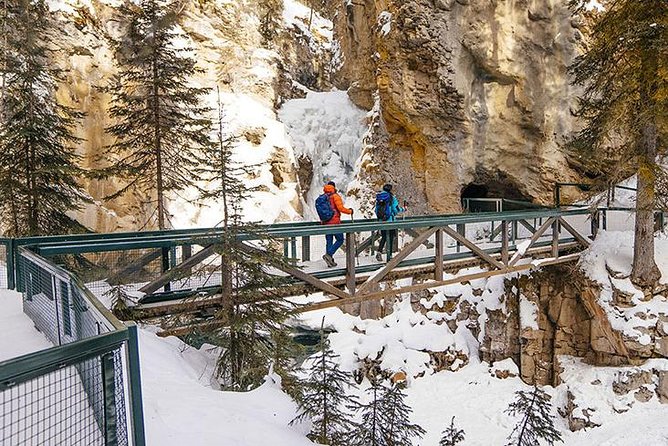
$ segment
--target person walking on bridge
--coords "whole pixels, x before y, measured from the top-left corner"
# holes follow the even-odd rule
[[[375,210],[377,217],[380,221],[387,221],[391,222],[395,221],[398,214],[405,212],[405,209],[399,205],[399,201],[396,196],[392,193],[392,184],[385,184],[382,191],[376,195],[376,201]],[[381,238],[376,256],[376,261],[382,261],[382,254],[387,242],[389,251],[393,249],[394,244],[398,237],[398,231],[395,229],[391,230],[381,230]]]
[[[335,182],[329,181],[323,188],[324,193],[316,199],[315,208],[323,225],[337,225],[341,223],[341,213],[353,216],[354,210],[346,208],[341,197],[337,192]],[[333,234],[326,234],[326,252],[322,257],[330,268],[336,265],[333,257],[336,251],[340,248],[344,241],[343,233],[337,233]]]

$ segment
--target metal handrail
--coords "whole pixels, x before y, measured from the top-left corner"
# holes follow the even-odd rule
[[[584,215],[591,213],[590,209],[558,209],[549,208],[545,209],[461,214],[452,214],[412,217],[391,222],[383,222],[376,219],[357,220],[353,222],[345,221],[337,225],[324,225],[319,222],[300,222],[296,224],[264,225],[256,225],[253,231],[239,233],[237,237],[241,240],[255,240],[265,238],[282,238],[312,236],[341,233],[363,232],[398,229],[415,229],[450,225],[480,223],[505,220],[510,221],[561,216]],[[67,241],[29,244],[24,244],[44,256],[51,256],[61,254],[128,250],[133,249],[169,247],[177,245],[194,244],[209,244],[217,242],[223,231],[221,228],[210,228],[206,230],[194,230],[191,234],[180,230],[173,232],[165,231],[159,236],[135,236],[127,238],[104,240],[83,240],[76,242]]]

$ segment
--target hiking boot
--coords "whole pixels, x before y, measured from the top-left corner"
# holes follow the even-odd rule
[[[321,257],[324,259],[328,267],[332,267],[337,266],[332,256],[328,254],[326,254]]]
[[[382,254],[379,252],[377,252],[375,257],[377,261],[381,262],[383,261]]]

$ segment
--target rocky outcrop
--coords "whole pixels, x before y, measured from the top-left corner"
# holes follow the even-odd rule
[[[554,266],[529,276],[513,279],[504,296],[505,304],[503,309],[488,310],[485,337],[481,346],[482,359],[491,362],[511,357],[518,363],[522,379],[527,383],[559,385],[561,366],[558,359],[563,356],[580,357],[590,364],[604,366],[640,365],[650,358],[668,358],[663,349],[665,342],[665,314],[646,314],[646,318],[654,318],[658,321],[654,328],[644,330],[650,341],[643,342],[613,328],[607,314],[598,302],[600,287],[580,273],[567,268]],[[523,298],[532,303],[537,310],[534,323],[526,323],[520,309]]]
[[[340,3],[335,22],[335,36],[340,42],[343,63],[337,77],[339,88],[347,88],[354,102],[367,109],[378,108],[382,121],[369,135],[367,153],[370,165],[383,165],[382,169],[371,169],[360,172],[373,184],[391,181],[401,185],[402,194],[421,210],[458,211],[460,194],[468,184],[484,184],[491,194],[513,198],[532,199],[545,204],[551,200],[554,181],[578,181],[578,175],[570,169],[562,147],[575,125],[571,112],[575,98],[565,70],[582,46],[582,17],[573,17],[565,4],[556,0],[504,2],[437,0],[351,0]]]

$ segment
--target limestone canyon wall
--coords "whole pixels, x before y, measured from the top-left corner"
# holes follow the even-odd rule
[[[566,68],[583,46],[582,17],[573,17],[562,0],[347,0],[339,3],[335,19],[335,36],[339,39],[344,62],[337,78],[340,88],[348,87],[351,98],[360,106],[371,110],[375,104],[381,118],[369,136],[362,172],[373,185],[390,180],[399,184],[407,198],[424,210],[457,211],[461,190],[471,183],[486,185],[491,195],[551,202],[554,181],[576,181],[579,177],[569,166],[561,146],[576,126],[571,113],[575,95],[568,82]]]
[[[583,17],[573,17],[562,0],[343,0],[329,3],[318,0],[242,0],[184,1],[179,24],[205,73],[193,81],[198,85],[221,89],[231,130],[241,139],[240,148],[265,166],[257,174],[265,195],[248,206],[260,214],[262,202],[276,198],[282,211],[261,216],[268,221],[293,219],[303,215],[303,193],[310,184],[308,159],[300,164],[275,112],[288,99],[304,96],[302,85],[320,92],[336,87],[346,91],[357,106],[369,111],[369,126],[358,168],[360,202],[368,201],[367,191],[388,181],[398,185],[398,192],[415,213],[459,211],[462,191],[470,184],[484,185],[490,195],[550,203],[554,181],[581,181],[577,173],[570,168],[562,145],[577,126],[571,112],[576,98],[565,69],[584,46]],[[68,77],[59,92],[59,100],[88,113],[77,134],[85,139],[81,151],[85,167],[98,167],[104,146],[111,142],[103,129],[111,123],[106,112],[110,97],[98,89],[116,72],[108,41],[119,33],[114,17],[116,2],[63,0],[54,3],[62,12],[67,55],[60,62]],[[137,191],[111,202],[102,200],[120,186],[113,181],[83,180],[96,204],[78,216],[91,229],[106,231],[143,227],[152,211],[144,203],[152,191]],[[215,224],[214,209],[194,205],[188,192],[170,204],[179,226]],[[269,11],[272,15],[273,30],[268,37],[263,29]],[[207,98],[215,107],[215,97]],[[310,5],[316,10],[310,18]]]

